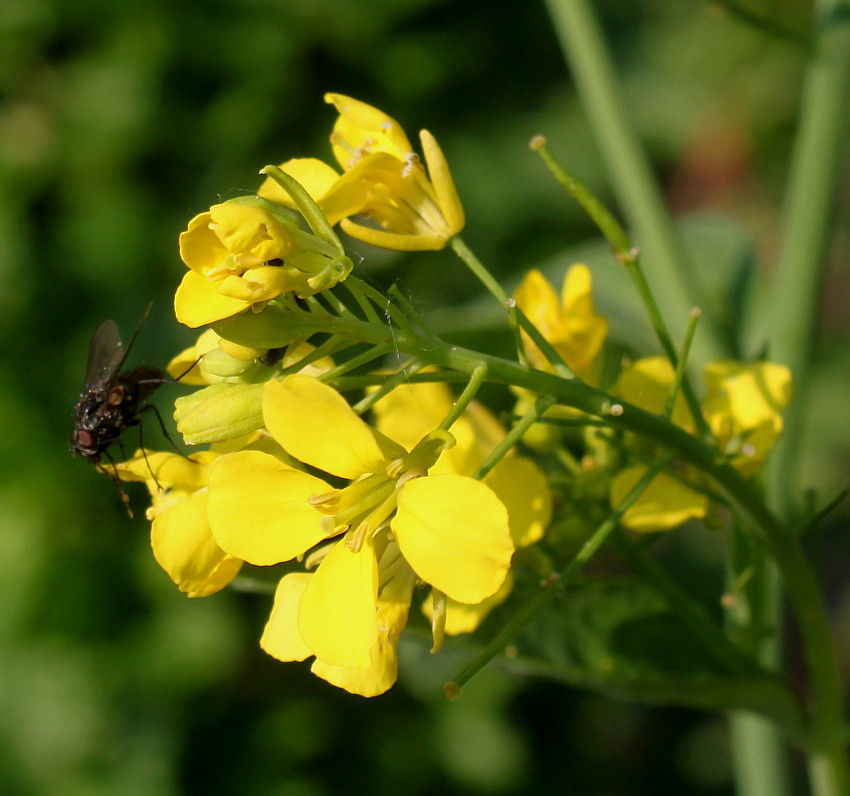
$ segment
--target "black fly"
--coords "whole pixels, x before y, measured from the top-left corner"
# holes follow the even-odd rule
[[[111,320],[103,321],[93,335],[90,346],[84,386],[75,408],[75,424],[71,439],[72,453],[83,457],[98,467],[105,456],[112,464],[112,476],[126,505],[128,500],[120,484],[114,462],[108,452],[111,445],[120,441],[123,432],[129,427],[138,425],[143,411],[153,406],[144,403],[163,382],[171,381],[161,369],[147,367],[140,367],[121,373],[122,366],[150,309],[149,306],[128,346],[123,345],[117,325]]]

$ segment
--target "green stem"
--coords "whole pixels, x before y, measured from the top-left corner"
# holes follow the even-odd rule
[[[833,218],[832,204],[841,170],[842,157],[847,151],[847,124],[850,107],[850,4],[833,0],[822,0],[819,4],[820,37],[804,80],[799,131],[792,155],[775,283],[772,290],[766,339],[770,341],[770,359],[786,364],[793,373],[795,399],[784,413],[785,430],[774,451],[769,476],[770,492],[777,505],[790,515],[797,510],[791,503],[796,493],[787,485],[798,484],[802,430],[809,411],[805,400],[809,384],[814,334],[817,326],[821,279]]]
[[[401,384],[410,382],[411,378],[420,370],[424,367],[424,364],[415,361],[411,361],[397,372],[385,378],[378,388],[370,393],[356,404],[352,405],[352,410],[358,415],[362,415],[385,396]],[[339,389],[339,384],[335,381],[334,385]]]
[[[313,233],[320,239],[331,244],[340,256],[345,256],[345,250],[335,232],[317,203],[303,187],[300,183],[278,167],[273,165],[267,165],[259,173],[269,176],[288,193],[304,217]]]
[[[660,302],[669,318],[673,319],[673,332],[680,338],[684,332],[688,311],[693,304],[707,306],[703,289],[665,209],[660,189],[654,179],[647,158],[640,145],[615,76],[612,63],[588,0],[545,0],[591,126],[593,133],[641,251],[648,278],[658,291]],[[726,350],[712,324],[705,324],[694,348],[700,362],[716,358]]]
[[[683,386],[685,378],[685,370],[696,330],[701,314],[700,308],[691,308],[691,318],[677,363],[675,365],[674,377],[663,413],[668,419],[672,417],[676,399]],[[698,413],[702,418],[702,412]]]
[[[499,444],[495,447],[471,477],[478,479],[484,478],[522,438],[531,426],[538,422],[550,403],[546,401],[538,401],[509,431]]]
[[[500,284],[467,246],[460,237],[456,235],[449,242],[452,249],[486,288],[508,312],[508,318],[512,330],[519,362],[527,365],[526,357],[521,334],[516,302],[509,299]]]
[[[713,440],[713,436],[703,415],[701,407],[684,369],[674,345],[672,337],[664,321],[646,277],[640,256],[637,254],[622,261],[636,288],[649,315],[657,337],[668,359],[677,372],[681,372],[681,389],[693,419],[702,438],[707,441]],[[693,309],[691,307],[689,328],[693,327]],[[693,344],[692,340],[686,345],[688,353]],[[684,337],[688,339],[688,330]]]
[[[766,338],[770,340],[770,357],[789,366],[793,375],[795,397],[785,414],[785,430],[773,453],[768,471],[768,498],[779,514],[789,522],[798,517],[797,497],[800,480],[800,463],[805,453],[805,423],[809,413],[806,401],[808,391],[822,274],[831,230],[833,201],[847,144],[847,122],[850,105],[850,5],[844,0],[821,0],[816,5],[815,44],[803,83],[799,129],[792,154],[775,284],[773,289]],[[850,793],[850,775],[844,745],[833,736],[842,719],[843,687],[836,662],[830,657],[825,662],[822,677],[812,677],[812,734],[818,741],[808,760],[811,789],[816,796],[835,796]],[[773,602],[765,606],[765,615],[778,624],[781,613],[778,593]],[[808,591],[819,591],[816,584],[806,582]],[[785,575],[788,592],[795,583]],[[800,615],[802,628],[806,619]]]
[[[755,548],[746,530],[734,528],[729,541],[730,581],[727,593],[731,601],[727,614],[727,632],[734,636],[742,635],[753,658],[768,671],[780,672],[782,641],[781,617],[778,611],[781,594],[781,584],[777,567],[762,548]],[[784,739],[777,726],[757,713],[734,711],[729,718],[734,777],[738,792],[747,796],[790,796],[789,766]]]
[[[369,363],[384,356],[393,350],[392,346],[387,344],[382,344],[369,349],[324,373],[320,375],[321,380],[329,383],[333,381],[336,377],[341,376],[361,366]]]
[[[626,269],[644,305],[657,338],[665,353],[678,375],[676,390],[681,389],[700,433],[706,441],[713,439],[710,430],[702,415],[701,408],[684,370],[684,363],[693,341],[694,325],[694,309],[690,310],[691,320],[685,335],[686,342],[681,356],[677,353],[675,344],[644,273],[640,253],[633,246],[627,234],[603,204],[576,178],[565,170],[552,156],[545,144],[541,144],[536,147],[548,168],[566,191],[586,210],[612,247],[615,257]]]
[[[575,378],[576,376],[554,347],[551,345],[518,305],[515,306],[516,312],[521,327],[529,336],[534,344],[538,347],[557,374],[565,378]]]
[[[443,419],[439,426],[443,430],[448,431],[455,422],[463,413],[475,396],[487,377],[487,367],[483,364],[479,364],[473,367],[469,381],[449,412]]]
[[[551,154],[544,136],[535,136],[531,143],[531,148],[538,153],[546,166],[564,190],[580,204],[609,243],[618,259],[632,255],[633,245],[624,229],[599,199],[582,183],[573,175],[566,171]]]

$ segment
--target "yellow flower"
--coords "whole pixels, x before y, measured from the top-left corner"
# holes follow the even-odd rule
[[[652,481],[632,506],[628,509],[623,518],[623,524],[636,532],[650,532],[668,530],[678,526],[690,519],[705,517],[708,511],[709,503],[708,497],[692,489],[671,475],[661,471]],[[640,465],[626,468],[617,473],[610,486],[610,501],[613,506],[618,506],[643,476],[648,467]]]
[[[661,414],[665,408],[675,376],[674,370],[669,360],[661,355],[637,360],[623,369],[614,388],[614,394],[620,396],[641,409],[656,414]],[[674,424],[691,432],[695,430],[694,422],[681,391],[676,396],[671,419]]]
[[[244,197],[217,205],[193,218],[187,230],[180,235],[180,254],[189,271],[184,277],[175,295],[175,310],[179,322],[194,328],[230,317],[249,308],[259,309],[266,302],[285,292],[292,291],[301,296],[308,296],[332,286],[346,277],[350,269],[331,245],[303,231],[287,215],[289,211],[257,197]]]
[[[745,475],[752,475],[760,468],[783,428],[781,413],[791,399],[791,374],[787,367],[771,362],[744,363],[724,360],[709,363],[703,372],[708,391],[702,404],[705,416],[721,450],[732,459],[732,464]]]
[[[523,547],[540,540],[551,519],[551,495],[546,477],[533,461],[510,452],[482,479],[494,492],[508,510],[512,538],[516,547]],[[447,416],[453,405],[453,398],[447,384],[440,382],[427,383],[423,382],[400,386],[384,397],[373,407],[377,430],[405,447],[411,447]],[[444,450],[437,462],[430,470],[431,474],[451,474],[471,476],[506,435],[506,430],[491,412],[480,403],[473,401],[449,430],[457,444]]]
[[[316,675],[349,692],[369,697],[381,694],[393,685],[397,678],[397,662],[396,645],[407,621],[412,593],[416,579],[414,573],[399,554],[397,546],[385,538],[386,546],[384,552],[378,555],[379,585],[375,613],[377,632],[370,653],[370,665],[364,669],[330,665],[319,659],[314,660],[312,670]],[[262,635],[261,646],[267,653],[282,661],[301,661],[313,656],[313,652],[304,641],[299,630],[299,616],[302,598],[314,575],[309,573],[292,573],[282,578],[276,591],[273,610]]]
[[[552,500],[546,477],[533,461],[510,452],[482,479],[508,510],[510,532],[516,549],[532,544],[542,537],[551,520]],[[377,430],[406,447],[412,445],[445,417],[452,408],[453,400],[450,390],[444,382],[406,384],[399,387],[377,402],[374,408]],[[434,474],[447,473],[471,476],[506,435],[505,429],[483,405],[473,401],[449,430],[457,443],[444,451],[430,472]],[[489,613],[509,595],[511,583],[509,577],[498,592],[480,603],[469,606],[448,598],[445,613],[445,632],[450,635],[472,632]],[[427,616],[433,619],[430,599],[422,604]]]
[[[702,404],[702,411],[719,447],[742,474],[749,476],[758,471],[782,429],[781,412],[790,400],[791,376],[787,367],[769,362],[747,363],[724,360],[708,363],[704,370],[707,391]],[[709,498],[670,474],[660,473],[623,517],[623,523],[634,530],[644,532],[668,530],[691,518],[705,517],[709,507]],[[649,357],[634,362],[622,372],[614,392],[644,410],[658,414],[663,411],[674,379],[674,369],[665,357]],[[620,471],[612,481],[610,495],[612,505],[617,506],[646,471],[646,466],[638,465]],[[672,417],[673,423],[693,433],[695,423],[680,392],[675,403]],[[685,468],[680,474],[686,479],[697,476]]]
[[[462,603],[478,603],[497,591],[504,581],[513,551],[506,509],[487,486],[466,476],[427,474],[447,441],[436,434],[425,437],[410,452],[365,424],[334,389],[308,376],[295,375],[265,384],[263,413],[267,430],[290,455],[313,468],[352,482],[339,490],[317,477],[284,467],[274,457],[254,452],[238,452],[220,459],[211,476],[208,515],[215,539],[229,554],[260,566],[291,560],[330,538],[341,537],[318,552],[321,562],[297,600],[297,632],[304,649],[317,658],[316,673],[357,689],[357,693],[372,693],[388,684],[371,679],[368,672],[386,673],[388,649],[393,648],[397,633],[388,634],[378,618],[383,601],[395,605],[384,590],[409,568],[412,578],[423,581]],[[291,637],[292,591],[286,590],[287,605],[278,610]],[[356,670],[358,687],[339,670]],[[276,648],[275,643],[266,638],[266,649]]]
[[[239,572],[242,561],[228,554],[219,547],[212,535],[206,515],[208,492],[206,488],[211,467],[222,453],[211,451],[195,453],[188,457],[166,452],[138,451],[133,458],[115,466],[122,480],[146,482],[153,502],[146,514],[151,523],[151,542],[155,558],[180,589],[191,597],[208,596],[225,587]]]
[[[592,280],[590,271],[585,265],[577,264],[568,270],[564,280],[560,298],[541,272],[535,269],[528,272],[514,294],[517,304],[569,367],[578,375],[584,378],[591,374],[593,363],[605,340],[609,325],[606,319],[596,314],[592,294]],[[523,337],[530,363],[538,369],[552,371],[552,366],[531,339],[523,331]]]
[[[433,136],[426,129],[419,132],[427,173],[399,123],[372,106],[341,94],[326,94],[326,101],[333,104],[340,114],[331,137],[333,153],[344,172],[342,176],[322,161],[311,159],[295,159],[281,165],[282,169],[299,181],[317,202],[331,224],[341,223],[343,230],[353,237],[380,247],[398,250],[435,250],[444,248],[448,241],[462,230],[465,222],[464,213],[444,155]],[[267,179],[259,191],[260,196],[291,205],[291,201],[273,181]],[[367,216],[377,224],[377,228],[353,222],[351,215]]]

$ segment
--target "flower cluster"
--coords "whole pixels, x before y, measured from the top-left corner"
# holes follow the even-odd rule
[[[384,693],[397,678],[397,642],[417,601],[430,622],[435,651],[447,635],[472,632],[515,587],[524,566],[538,580],[566,555],[559,532],[582,500],[584,517],[603,516],[630,499],[621,524],[635,531],[667,530],[708,513],[712,494],[701,473],[678,461],[659,473],[640,496],[632,494],[656,454],[656,447],[633,434],[603,434],[596,418],[521,384],[514,384],[516,427],[508,428],[476,398],[487,363],[441,342],[412,314],[389,306],[382,295],[358,280],[332,227],[372,244],[398,250],[441,249],[462,230],[465,218],[445,158],[430,132],[422,131],[423,166],[399,123],[367,104],[332,93],[326,97],[339,113],[330,141],[341,172],[321,161],[304,157],[262,170],[268,176],[256,196],[232,199],[194,217],[180,239],[180,254],[188,269],[174,297],[177,318],[188,327],[212,326],[168,365],[169,374],[197,389],[175,401],[176,426],[186,445],[207,447],[190,455],[142,450],[116,468],[122,479],[145,481],[151,494],[152,545],[157,560],[182,591],[193,597],[213,595],[250,566],[271,573],[275,601],[260,646],[280,661],[313,660],[311,671],[333,684],[366,697]],[[517,340],[526,374],[573,380],[607,390],[612,398],[661,416],[693,434],[699,430],[669,359],[639,358],[616,369],[604,366],[609,323],[595,311],[590,268],[575,264],[566,273],[560,298],[540,271],[528,271],[512,300],[527,322]],[[781,411],[789,398],[788,370],[773,364],[720,361],[707,364],[700,418],[716,451],[748,478],[758,471],[782,428]],[[469,381],[459,394],[448,387],[463,376]]]

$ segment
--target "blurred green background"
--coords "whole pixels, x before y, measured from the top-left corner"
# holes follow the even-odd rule
[[[0,6],[0,299],[2,488],[0,502],[0,792],[14,794],[264,794],[310,796],[348,792],[383,794],[530,794],[553,788],[568,794],[731,794],[727,730],[721,718],[688,711],[619,704],[559,685],[486,671],[455,704],[443,701],[440,687],[467,659],[450,651],[430,660],[415,642],[403,645],[400,683],[385,697],[367,701],[338,691],[310,675],[307,665],[276,663],[256,643],[269,607],[267,598],[230,592],[193,602],[180,595],[150,556],[142,495],[133,491],[136,520],[128,519],[110,482],[68,454],[72,410],[81,386],[89,337],[101,319],[112,316],[128,337],[150,300],[155,304],[133,356],[134,363],[162,364],[195,337],[171,317],[171,295],[183,272],[176,237],[191,217],[219,200],[257,189],[259,167],[295,156],[328,157],[332,110],[321,102],[325,90],[350,94],[384,109],[413,134],[425,126],[437,136],[450,161],[469,219],[464,239],[509,286],[530,266],[550,267],[556,280],[578,250],[595,262],[600,308],[611,315],[614,337],[649,339],[634,323],[627,284],[600,256],[591,226],[555,185],[526,145],[532,135],[544,132],[561,160],[605,199],[614,199],[542,4],[450,0],[123,0],[4,0]],[[708,1],[597,2],[634,115],[670,202],[704,267],[738,280],[753,267],[769,275],[804,59],[798,49],[732,19]],[[850,450],[847,421],[849,192],[845,180],[823,307],[810,445],[804,450],[807,481],[827,493],[845,481]],[[354,245],[366,275],[381,286],[397,280],[445,330],[468,322],[486,329],[496,315],[472,278],[447,252],[405,258]],[[671,541],[666,554],[714,586],[721,566],[714,544]],[[805,29],[809,5],[801,0],[754,0],[752,6],[792,28]],[[850,598],[837,580],[833,599],[839,618],[850,619]],[[180,388],[163,387],[157,399],[164,410]],[[743,339],[743,354],[755,354],[764,340]]]

